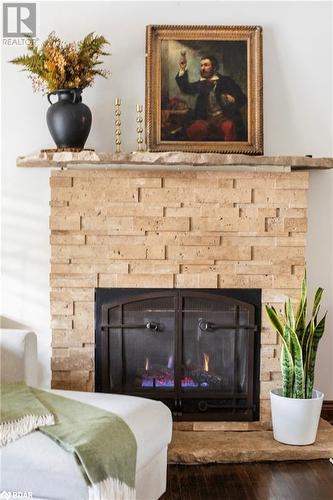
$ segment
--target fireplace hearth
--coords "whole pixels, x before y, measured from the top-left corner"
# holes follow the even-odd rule
[[[140,396],[161,400],[172,410],[174,420],[251,421],[259,419],[261,301],[261,289],[151,289],[97,288],[95,295],[95,371],[96,391]]]

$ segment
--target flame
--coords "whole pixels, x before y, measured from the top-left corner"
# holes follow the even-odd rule
[[[205,372],[208,372],[209,370],[209,355],[207,353],[203,353],[204,363],[204,364],[203,368]]]
[[[147,371],[149,370],[150,366],[149,358],[147,356],[145,359],[145,370]]]

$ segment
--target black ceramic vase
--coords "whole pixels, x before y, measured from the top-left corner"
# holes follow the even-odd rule
[[[58,148],[74,148],[83,149],[91,128],[92,116],[89,107],[82,103],[82,90],[78,89],[60,89],[50,93],[46,96],[51,105],[48,109],[46,117],[49,130]],[[51,96],[57,96],[59,100],[53,104],[51,100]]]

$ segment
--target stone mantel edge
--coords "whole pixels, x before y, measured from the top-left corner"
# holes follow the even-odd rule
[[[122,153],[98,153],[92,150],[86,150],[79,152],[55,151],[51,150],[40,152],[27,156],[21,156],[17,158],[17,167],[44,168],[56,168],[65,169],[69,168],[90,169],[99,168],[133,170],[162,170],[160,169],[179,171],[188,170],[227,171],[233,170],[259,172],[289,172],[295,170],[317,170],[333,168],[333,158],[329,157],[323,158],[315,158],[303,156],[255,156],[206,153],[202,154],[198,153],[171,152],[159,153],[144,152]]]

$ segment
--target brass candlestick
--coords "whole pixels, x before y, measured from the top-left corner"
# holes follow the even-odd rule
[[[142,134],[143,134],[143,124],[142,126],[143,120],[142,114],[143,110],[143,106],[141,105],[136,105],[136,109],[137,115],[136,119],[137,125],[136,132],[137,130],[137,151],[143,151],[143,142],[144,142]]]
[[[121,139],[121,109],[120,111],[121,99],[117,97],[115,99],[115,137],[116,149],[116,153],[120,153]]]

